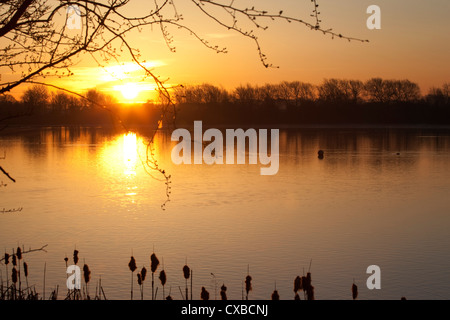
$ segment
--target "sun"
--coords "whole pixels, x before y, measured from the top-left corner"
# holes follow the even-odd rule
[[[122,96],[127,100],[133,100],[137,97],[140,92],[140,90],[139,86],[133,83],[127,83],[119,86],[117,86],[117,90],[121,92]]]

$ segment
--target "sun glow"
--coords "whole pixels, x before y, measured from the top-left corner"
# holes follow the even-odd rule
[[[125,99],[130,101],[136,99],[136,98],[139,94],[141,91],[141,90],[137,84],[131,83],[127,83],[122,85],[117,86],[116,85],[114,89],[120,91],[122,95]]]

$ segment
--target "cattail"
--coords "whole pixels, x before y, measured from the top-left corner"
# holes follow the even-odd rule
[[[141,272],[137,274],[138,279],[138,283],[140,287],[141,295],[141,300],[143,300],[143,294],[144,290],[143,285],[146,277],[147,271],[147,270],[144,266],[141,270]]]
[[[166,274],[164,270],[161,270],[159,277],[160,280],[163,287],[163,298],[165,295],[165,286],[167,279]]]
[[[248,300],[248,295],[249,293],[252,289],[251,283],[252,277],[249,275],[248,274],[245,280],[246,294],[247,292],[246,300]]]
[[[166,283],[167,277],[166,279],[166,274],[164,270],[163,269],[160,273],[159,278],[161,282],[162,285],[164,286]]]
[[[187,281],[190,277],[190,269],[186,264],[183,268],[183,273],[186,283],[186,300],[188,300],[188,288]]]
[[[204,288],[206,287],[202,287],[201,295],[201,299],[205,301],[208,300],[209,300],[209,292]]]
[[[17,266],[17,259],[15,254],[13,254],[12,257],[12,262],[13,266]]]
[[[275,291],[273,292],[271,297],[273,301],[274,300],[280,300],[280,297],[277,290],[273,290]]]
[[[77,264],[79,259],[78,256],[79,251],[78,250],[74,250],[73,256],[73,260],[75,265]]]
[[[83,268],[84,278],[86,284],[90,281],[90,277],[91,271],[90,272],[89,268],[87,264],[84,264]]]
[[[352,289],[352,297],[354,301],[357,298],[358,294],[358,288],[356,284],[354,283],[353,282]]]
[[[29,288],[28,281],[28,264],[25,262],[23,262],[24,273],[26,280],[27,288]]]
[[[11,275],[12,281],[15,285],[16,284],[18,279],[18,273],[15,267],[13,267],[12,272],[12,277]]]
[[[133,256],[132,255],[130,261],[128,265],[131,272],[131,300],[133,300],[133,274],[136,269],[137,269],[136,262]]]
[[[141,275],[142,281],[145,281],[147,272],[147,270],[144,266],[141,270]]]
[[[302,289],[302,279],[299,277],[301,276],[297,276],[294,281],[294,292],[297,293],[298,291]]]
[[[26,262],[23,263],[25,277],[28,277],[28,266]]]
[[[221,296],[221,300],[227,300],[227,294],[226,296],[227,287],[223,284],[221,288],[220,294]]]
[[[4,260],[5,265],[8,265],[9,264],[9,260],[10,256],[8,253],[5,253]]]
[[[18,247],[16,252],[17,256],[17,257],[20,261],[22,258],[22,251],[20,247]]]
[[[68,257],[65,257],[64,260],[66,264],[67,267],[68,261]]]
[[[132,271],[130,272],[134,272],[137,269],[136,262],[133,256],[132,255],[130,261],[128,265],[130,270]]]
[[[184,277],[186,280],[189,279],[190,275],[190,269],[186,264],[183,268],[183,271]]]
[[[157,268],[159,264],[159,261],[155,254],[153,253],[151,256],[151,269],[152,273],[156,272]]]
[[[159,261],[155,254],[153,253],[150,258],[151,262],[152,280],[152,300],[156,299],[155,298],[154,289],[154,274],[157,269],[158,265],[159,265]]]
[[[306,277],[302,277],[303,290],[306,291],[307,300],[315,300],[314,293],[314,288],[311,284],[312,281],[310,272],[308,272]]]
[[[86,292],[87,300],[90,300],[90,298],[88,290],[88,284],[90,280],[90,276],[91,272],[87,264],[84,264],[83,268],[83,272],[84,280],[86,284]]]

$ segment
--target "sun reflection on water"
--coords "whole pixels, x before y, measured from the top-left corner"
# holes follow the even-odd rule
[[[138,155],[137,152],[137,137],[135,133],[130,132],[122,136],[123,142],[123,159],[125,167],[124,174],[128,176],[132,175],[136,175],[136,167]]]

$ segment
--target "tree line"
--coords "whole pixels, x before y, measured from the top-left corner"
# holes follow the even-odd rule
[[[50,91],[46,86],[37,84],[29,87],[19,99],[7,94],[0,95],[0,123],[13,124],[62,125],[102,125],[109,126],[117,124],[118,121],[124,124],[130,124],[147,125],[150,123],[157,123],[159,105],[153,103],[135,104],[124,107],[112,96],[96,89],[89,89],[85,94],[75,95],[62,90]]]
[[[177,112],[176,119],[179,124],[191,123],[195,120],[202,120],[207,124],[350,124],[450,124],[450,83],[445,83],[440,87],[433,87],[423,96],[417,84],[408,80],[385,80],[378,77],[363,82],[359,80],[327,79],[318,85],[297,81],[261,85],[241,85],[232,90],[209,84],[182,86],[175,87],[172,92]],[[63,91],[49,91],[47,87],[42,85],[35,85],[28,88],[18,101],[8,94],[0,95],[0,121],[18,124],[93,125],[111,125],[111,118],[115,118],[129,125],[154,125],[159,119],[159,104],[154,102],[121,106],[113,97],[95,89],[88,90],[83,98]]]
[[[370,124],[450,124],[450,83],[446,83],[438,88],[431,88],[427,94],[422,95],[420,88],[417,84],[408,80],[387,80],[379,78],[373,78],[364,82],[359,80],[333,79],[326,79],[318,85],[298,81],[284,82],[259,86],[249,85],[241,85],[230,91],[220,87],[208,84],[178,87],[175,91],[175,98],[178,105],[177,119],[182,122],[191,122],[196,119],[201,119],[205,122],[217,123],[243,123],[268,124],[272,123],[287,124],[349,124],[353,123]]]

